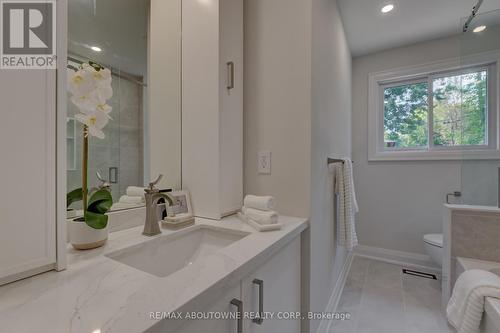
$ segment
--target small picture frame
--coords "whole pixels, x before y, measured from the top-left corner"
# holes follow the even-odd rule
[[[175,199],[175,203],[173,207],[168,207],[167,211],[175,214],[175,216],[181,219],[193,216],[193,211],[189,191],[183,190],[179,191],[175,191],[169,194]]]

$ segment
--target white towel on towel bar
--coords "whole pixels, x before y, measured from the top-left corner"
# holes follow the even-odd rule
[[[333,172],[334,178],[334,183],[333,187],[334,193],[338,193],[339,198],[338,211],[339,220],[337,222],[339,226],[338,244],[344,247],[350,252],[358,243],[355,225],[355,215],[359,210],[355,193],[352,166],[352,161],[348,158],[342,158],[343,163],[336,163],[330,164],[329,169]]]

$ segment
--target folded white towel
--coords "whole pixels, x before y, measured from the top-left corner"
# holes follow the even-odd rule
[[[126,195],[128,196],[135,197],[144,197],[144,193],[145,188],[144,187],[130,186],[129,186],[126,191]]]
[[[129,204],[144,204],[144,198],[139,196],[132,196],[124,195],[120,197],[119,201],[120,203]]]
[[[244,199],[244,206],[248,208],[258,209],[259,210],[266,211],[270,211],[274,210],[275,206],[275,198],[271,196],[263,196],[247,195]]]
[[[485,297],[491,297],[500,298],[500,277],[490,272],[482,270],[467,270],[459,276],[455,284],[452,295],[447,307],[447,317],[450,324],[457,329],[457,333],[479,333],[479,329],[482,316],[484,311]]]
[[[268,224],[274,224],[278,223],[278,218],[279,220],[278,214],[274,211],[264,211],[246,207],[242,207],[242,213],[251,219],[258,223],[263,225]]]

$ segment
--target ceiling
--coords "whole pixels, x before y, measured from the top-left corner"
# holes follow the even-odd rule
[[[461,32],[464,18],[470,15],[471,10],[478,0],[339,0],[338,1],[350,49],[354,57],[368,54],[388,49],[453,35]],[[480,13],[500,9],[500,0],[485,0],[480,9]],[[383,15],[380,11],[381,7],[388,3],[393,3],[396,8],[391,12]]]
[[[148,20],[147,16],[148,0],[70,0],[68,11],[68,28],[69,32],[68,45],[69,52],[74,55],[96,61],[102,64],[133,75],[144,77],[147,73],[147,32]],[[97,46],[101,48],[101,52],[91,51],[90,46]]]

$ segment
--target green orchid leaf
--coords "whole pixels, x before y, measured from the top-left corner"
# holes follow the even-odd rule
[[[95,229],[102,229],[107,226],[108,216],[104,214],[106,214],[112,206],[113,202],[112,197],[109,191],[105,189],[101,189],[91,195],[89,199],[87,210],[85,217],[85,221],[87,225]]]
[[[91,211],[97,213],[101,214],[105,214],[109,211],[112,204],[113,203],[109,204],[108,203],[107,201],[102,201],[98,203],[97,203],[94,205]]]
[[[95,213],[88,211],[85,215],[85,223],[90,227],[97,230],[104,229],[107,225],[108,220],[108,216],[103,214]]]
[[[104,214],[108,212],[111,207],[113,203],[112,197],[109,191],[105,189],[101,189],[92,194],[92,195],[89,199],[88,206],[87,210],[94,213]]]
[[[70,205],[76,202],[83,200],[83,193],[82,188],[79,188],[67,193],[67,207],[70,207]]]

